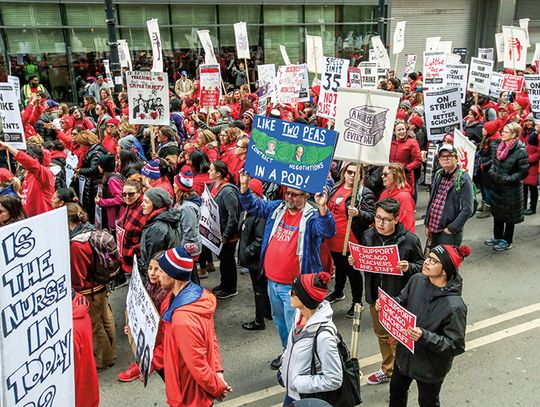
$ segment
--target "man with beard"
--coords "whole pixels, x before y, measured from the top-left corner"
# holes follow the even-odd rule
[[[28,83],[24,85],[21,92],[22,94],[22,100],[25,107],[29,104],[32,99],[39,93],[43,93],[47,99],[51,97],[45,87],[41,84],[37,76],[34,75],[29,77]]]
[[[336,231],[335,222],[327,207],[328,194],[326,190],[322,193],[316,193],[314,197],[316,208],[308,203],[309,194],[303,191],[288,187],[284,194],[285,200],[266,201],[256,197],[249,188],[250,176],[243,170],[240,175],[240,201],[244,209],[251,215],[266,219],[266,223],[262,243],[259,265],[259,272],[265,274],[268,279],[268,292],[271,305],[272,317],[281,339],[282,350],[286,348],[288,335],[294,320],[295,309],[290,305],[290,295],[291,285],[295,278],[301,274],[318,273],[323,271],[320,256],[320,247],[323,240],[332,237]],[[277,370],[281,364],[281,355],[271,362],[271,368]]]

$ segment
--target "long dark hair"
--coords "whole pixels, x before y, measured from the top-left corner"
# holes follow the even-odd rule
[[[0,205],[9,213],[10,219],[3,225],[11,224],[16,222],[27,218],[27,215],[24,209],[20,200],[16,196],[5,194],[7,195],[0,195]]]
[[[212,163],[215,169],[221,176],[224,180],[229,180],[231,179],[231,175],[228,169],[228,167],[226,163],[220,160],[217,160]]]
[[[198,149],[197,149],[190,153],[190,159],[192,166],[193,171],[197,174],[204,173],[208,173],[210,166],[210,162],[208,157],[206,153]]]
[[[119,171],[121,175],[127,178],[133,174],[138,173],[144,164],[135,151],[131,150],[126,150],[122,149],[119,154]]]

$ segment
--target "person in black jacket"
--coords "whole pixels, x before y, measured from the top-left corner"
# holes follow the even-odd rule
[[[420,241],[418,237],[405,229],[398,219],[400,208],[399,202],[392,198],[385,198],[375,204],[375,225],[365,232],[360,244],[366,246],[380,246],[397,245],[399,256],[401,260],[398,264],[398,268],[402,271],[404,275],[388,275],[365,272],[365,300],[370,306],[370,312],[372,319],[374,332],[377,337],[382,358],[381,369],[367,377],[367,383],[374,385],[390,381],[394,367],[396,341],[389,343],[390,336],[380,323],[375,304],[378,297],[378,288],[381,288],[391,296],[397,296],[405,286],[411,276],[421,271],[424,258]],[[354,261],[350,255],[349,262],[353,265]]]
[[[249,269],[255,300],[255,320],[243,323],[242,328],[248,330],[265,330],[265,318],[271,319],[270,303],[267,290],[267,278],[259,269],[259,262],[266,220],[265,218],[257,217],[246,212],[242,212],[239,226],[240,236],[238,255],[239,264],[243,267]],[[262,181],[252,178],[249,182],[249,186],[251,190],[258,198],[262,198]]]
[[[470,254],[470,249],[465,246],[440,245],[433,248],[423,264],[422,273],[414,275],[395,300],[417,317],[415,328],[409,328],[409,335],[415,342],[415,350],[414,354],[401,344],[397,346],[396,362],[390,385],[390,407],[407,407],[408,389],[414,379],[417,383],[419,405],[423,407],[440,407],[439,394],[445,377],[451,369],[453,358],[465,351],[465,335],[467,308],[461,296],[462,288],[462,279],[458,272],[458,268],[464,258]],[[380,310],[378,301],[376,307]]]

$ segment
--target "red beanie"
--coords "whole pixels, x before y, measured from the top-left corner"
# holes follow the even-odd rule
[[[529,106],[529,101],[528,97],[524,96],[517,96],[515,100],[520,106],[522,109],[526,109],[527,110]]]
[[[14,176],[9,170],[4,168],[0,168],[0,182],[7,182],[13,179],[14,177]]]
[[[251,191],[257,195],[258,197],[262,197],[263,195],[263,186],[262,181],[252,178],[251,180],[250,178],[249,184],[248,184]]]
[[[117,126],[121,123],[120,122],[118,119],[114,118],[109,118],[111,119],[108,119],[106,123],[107,125],[111,124]]]
[[[494,120],[492,121],[484,122],[483,127],[489,135],[493,135],[494,134],[498,131],[499,127],[500,124],[498,120]]]
[[[400,109],[398,109],[396,116],[397,119],[402,120],[406,120],[407,118],[407,114],[404,110]]]
[[[303,274],[297,277],[292,283],[291,290],[299,299],[303,305],[310,309],[315,309],[325,300],[328,289],[328,284],[331,279],[331,274],[324,272],[314,274]]]
[[[414,124],[417,128],[422,128],[423,124],[423,119],[419,116],[414,115],[410,117],[408,121],[410,124]]]
[[[442,264],[444,270],[447,276],[448,281],[454,278],[460,265],[465,257],[469,256],[471,252],[470,248],[467,246],[462,246],[458,247],[451,245],[438,245],[431,250],[431,252],[437,255]]]

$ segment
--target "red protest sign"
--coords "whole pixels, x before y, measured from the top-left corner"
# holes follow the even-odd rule
[[[395,275],[403,275],[403,272],[397,268],[397,263],[400,261],[398,249],[397,245],[379,246],[368,247],[349,242],[350,252],[355,261],[354,268],[362,271],[375,273]]]
[[[203,107],[215,108],[219,103],[221,96],[221,82],[220,69],[219,65],[200,65],[200,84],[201,88],[200,97],[200,106]]]
[[[415,328],[416,324],[416,316],[400,305],[383,290],[379,287],[378,291],[379,295],[379,303],[380,307],[379,316],[379,320],[382,326],[395,338],[414,354],[414,340],[409,335],[408,328]]]
[[[512,75],[506,74],[503,79],[502,88],[503,91],[514,92],[521,92],[524,82],[524,77],[522,76]]]

